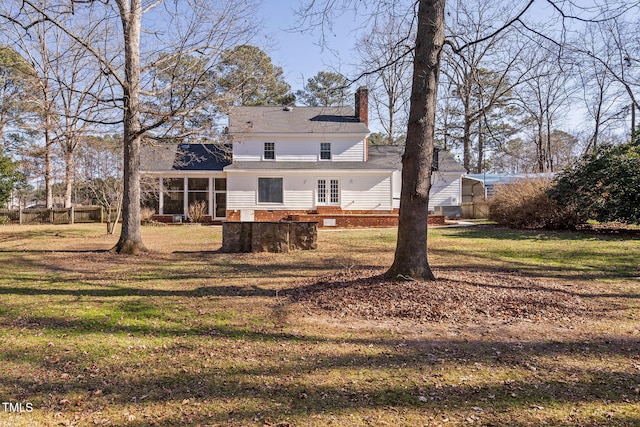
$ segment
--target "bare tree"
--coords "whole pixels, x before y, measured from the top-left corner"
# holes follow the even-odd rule
[[[597,151],[602,133],[613,124],[618,115],[620,104],[616,102],[619,95],[621,95],[619,86],[615,85],[615,80],[601,61],[581,54],[576,54],[575,59],[578,82],[582,89],[582,97],[588,117],[593,124],[592,131],[587,144],[586,150]],[[577,37],[576,44],[586,51],[599,52],[598,56],[610,64],[615,58],[615,49],[601,38],[601,25],[588,27]]]
[[[426,224],[431,172],[437,89],[441,54],[445,43],[444,34],[445,0],[418,0],[408,7],[417,7],[417,29],[414,49],[413,80],[406,147],[403,162],[402,186],[396,251],[393,265],[387,272],[388,276],[432,280],[434,277],[427,260],[426,241]],[[331,27],[332,20],[346,10],[358,11],[369,6],[367,11],[374,22],[395,9],[400,1],[358,2],[346,0],[308,0],[300,10],[301,27],[319,27],[323,29],[321,40],[325,40],[325,30]],[[533,34],[542,34],[522,19],[536,1],[530,0],[518,10],[509,10],[488,28],[477,34],[476,38],[462,43],[449,43],[453,50],[458,53],[496,37],[506,29],[516,25]],[[563,21],[586,19],[580,16],[581,11],[571,2],[558,2],[546,0],[546,4],[558,12]],[[605,8],[593,8],[600,13],[599,19],[610,19],[612,15],[628,10],[630,6],[621,1],[611,1]]]
[[[66,208],[72,206],[72,198],[75,164],[75,154],[84,136],[96,128],[92,122],[97,118],[99,104],[97,99],[104,91],[105,80],[101,79],[100,70],[93,67],[93,61],[87,61],[87,56],[75,46],[64,54],[56,58],[53,70],[54,82],[59,88],[56,102],[57,110],[62,114],[56,134],[56,140],[63,154],[65,166],[65,189],[64,204]]]
[[[426,229],[434,144],[435,116],[441,53],[444,43],[444,24],[445,0],[427,0],[418,2],[417,25],[413,71],[413,79],[406,146],[402,161],[403,168],[398,233],[394,262],[387,272],[387,277],[429,280],[435,279],[428,262]]]
[[[522,69],[530,76],[515,91],[525,115],[524,125],[530,130],[530,138],[535,146],[535,163],[537,167],[536,172],[551,172],[555,171],[552,134],[555,129],[555,124],[567,110],[572,94],[570,84],[572,77],[570,70],[571,64],[564,62],[555,45],[550,45],[542,42],[537,51],[533,52],[520,62]]]
[[[412,33],[411,28],[413,24],[413,12],[407,16],[399,17],[393,14],[374,25],[369,32],[358,41],[357,45],[356,54],[359,59],[357,69],[366,76],[366,82],[372,101],[375,113],[387,136],[387,144],[391,145],[397,143],[398,138],[406,129],[410,90],[413,42],[415,37]]]
[[[102,137],[90,136],[83,136],[83,140],[78,149],[78,189],[82,198],[86,199],[103,207],[107,226],[107,234],[114,234],[116,225],[121,217],[123,194],[122,163],[122,139],[120,135],[107,135]]]
[[[397,244],[393,264],[387,272],[388,277],[412,280],[435,280],[427,259],[427,234],[426,230],[434,141],[435,115],[441,54],[444,44],[444,30],[445,0],[421,0],[417,2],[416,19],[417,26],[413,52],[413,76],[405,152],[402,160],[403,168]],[[311,2],[301,13],[306,22],[312,25],[321,25],[341,8],[353,7],[350,2],[342,2],[338,5],[337,0],[328,0],[324,2]],[[391,2],[382,1],[375,4],[373,14],[373,21],[384,13],[388,14]]]
[[[37,76],[38,90],[31,97],[32,101],[39,105],[40,117],[41,121],[39,125],[44,138],[44,146],[42,151],[44,166],[45,196],[45,204],[47,208],[53,208],[53,155],[55,140],[54,131],[58,118],[55,114],[54,100],[56,96],[55,89],[51,86],[52,78],[49,58],[48,41],[46,36],[49,26],[46,22],[37,22],[32,31],[33,37],[29,40],[23,37],[17,37],[18,44],[34,68]]]
[[[168,131],[181,124],[180,117],[191,112],[188,106],[195,106],[199,104],[186,102],[194,92],[184,91],[184,101],[158,107],[152,102],[144,102],[145,97],[153,97],[172,91],[172,79],[163,87],[153,87],[153,76],[148,73],[159,59],[166,61],[168,55],[173,56],[177,64],[184,55],[195,55],[206,60],[210,66],[205,71],[211,70],[225,49],[246,41],[252,9],[246,3],[239,0],[229,0],[222,2],[211,2],[207,0],[172,1],[154,0],[117,0],[101,2],[88,2],[53,0],[46,2],[32,0],[6,1],[0,12],[0,18],[21,26],[26,35],[32,31],[37,22],[47,22],[63,31],[66,35],[100,63],[101,70],[112,85],[113,97],[104,104],[120,109],[124,143],[124,168],[123,225],[119,241],[113,249],[115,252],[133,254],[146,250],[140,234],[140,147],[143,135],[157,130]],[[105,22],[119,22],[118,37],[111,37],[111,44],[95,46],[87,36],[93,31],[103,33]],[[67,24],[67,19],[86,24],[82,32],[77,32]],[[204,70],[192,84],[198,85],[205,76]],[[144,21],[147,26],[143,29],[143,14],[154,15]]]
[[[487,0],[470,1],[457,1],[447,28],[447,40],[453,48],[445,50],[442,65],[444,80],[450,96],[457,98],[457,109],[461,124],[455,124],[459,130],[444,130],[445,134],[452,136],[457,135],[463,150],[463,164],[466,170],[481,173],[484,167],[487,137],[493,133],[491,124],[488,119],[494,111],[501,110],[504,114],[513,102],[512,95],[514,87],[521,83],[524,76],[516,68],[517,59],[527,48],[525,40],[519,40],[513,36],[511,29],[506,29],[489,37],[485,37],[504,16],[508,16],[512,9],[511,5]],[[459,46],[467,46],[463,50]]]

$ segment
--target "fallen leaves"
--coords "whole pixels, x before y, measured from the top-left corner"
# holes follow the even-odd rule
[[[423,322],[452,321],[468,321],[481,317],[498,319],[559,320],[582,315],[594,310],[595,306],[575,292],[558,285],[551,280],[529,277],[512,272],[472,270],[436,270],[437,281],[431,282],[413,282],[389,280],[383,277],[383,270],[365,269],[350,269],[309,282],[304,282],[284,293],[293,301],[302,303],[308,307],[331,312],[340,317],[351,316],[373,320],[392,318],[412,319]]]

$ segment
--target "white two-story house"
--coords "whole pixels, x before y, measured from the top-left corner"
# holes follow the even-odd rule
[[[366,218],[396,218],[399,205],[401,182],[401,158],[404,146],[368,146],[368,104],[366,88],[359,88],[355,97],[355,109],[348,107],[237,107],[230,113],[228,131],[232,146],[230,158],[223,159],[210,148],[192,156],[193,162],[158,160],[158,147],[147,147],[143,153],[143,174],[158,179],[159,195],[157,204],[159,217],[188,213],[189,202],[196,200],[207,200],[211,220],[254,221],[274,221],[291,218],[313,220],[313,215],[361,218],[352,225],[389,225],[389,221],[367,222]],[[461,203],[461,180],[464,170],[449,153],[440,152],[439,167],[433,175],[430,209],[446,207],[450,216],[456,216]],[[206,152],[211,152],[218,160],[207,159]],[[341,224],[330,219],[323,225]],[[186,146],[183,150],[196,150]]]

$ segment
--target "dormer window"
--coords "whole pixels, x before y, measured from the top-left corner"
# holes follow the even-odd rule
[[[320,143],[320,159],[323,160],[331,160],[331,143]]]
[[[265,142],[264,144],[263,159],[266,160],[275,160],[275,143],[273,142]]]

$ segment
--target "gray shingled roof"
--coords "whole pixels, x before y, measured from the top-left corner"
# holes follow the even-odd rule
[[[367,162],[333,162],[329,161],[315,162],[291,162],[269,161],[237,161],[225,168],[225,171],[242,170],[345,170],[382,170],[393,171],[402,169],[402,155],[404,152],[404,146],[369,146],[369,156]],[[465,169],[458,163],[450,152],[444,151],[440,151],[439,156],[439,172],[455,172],[466,173]]]
[[[229,114],[229,134],[256,133],[340,133],[367,134],[370,132],[365,123],[359,121],[355,116],[354,108],[349,107],[236,107]]]
[[[168,171],[222,171],[225,166],[231,164],[230,153],[225,152],[223,148],[214,144],[160,144],[151,146],[143,145],[141,148],[141,171],[148,171],[159,172]]]

